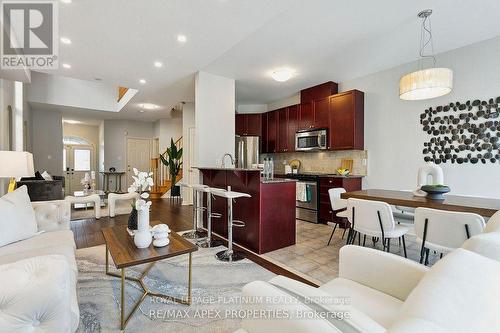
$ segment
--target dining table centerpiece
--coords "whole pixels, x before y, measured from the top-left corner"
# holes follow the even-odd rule
[[[139,248],[148,248],[152,241],[152,235],[150,229],[149,213],[152,202],[149,200],[151,187],[154,185],[153,176],[152,172],[139,171],[139,170],[133,167],[134,176],[132,177],[134,181],[128,189],[128,193],[138,193],[139,197],[133,203],[133,207],[137,212],[137,230],[134,234],[134,244]]]

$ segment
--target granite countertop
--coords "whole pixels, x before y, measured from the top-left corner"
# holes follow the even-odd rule
[[[191,167],[195,169],[216,170],[235,171],[256,171],[261,172],[261,170],[260,169],[250,168],[233,168],[229,167],[225,168],[219,167],[215,167],[209,166],[205,167],[199,166],[195,166],[197,167]]]
[[[305,175],[322,177],[341,178],[362,178],[366,176],[362,175],[356,175],[342,176],[342,175],[327,173],[305,172],[303,173],[299,173],[299,175]],[[275,175],[281,176],[285,176],[285,177],[289,175],[292,176],[296,174],[290,175],[292,174],[284,174],[276,173]]]
[[[262,177],[261,181],[262,184],[266,184],[283,183],[292,182],[296,182],[299,180],[294,179],[280,178],[276,178],[267,180],[263,178]]]

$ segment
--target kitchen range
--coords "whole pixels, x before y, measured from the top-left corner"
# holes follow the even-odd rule
[[[310,172],[303,172],[301,173],[277,174],[276,177],[292,179],[297,180],[296,189],[297,187],[296,206],[296,219],[314,223],[326,223],[332,220],[332,211],[328,192],[329,188],[340,187],[344,188],[348,191],[361,190],[361,181],[363,176],[344,176],[333,174]]]

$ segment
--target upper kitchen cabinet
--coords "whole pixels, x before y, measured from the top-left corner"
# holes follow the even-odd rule
[[[237,135],[248,136],[262,136],[262,114],[237,114],[235,118],[235,131]]]
[[[287,123],[288,131],[288,146],[287,151],[294,151],[295,149],[295,135],[296,133],[299,129],[299,111],[300,105],[295,105],[288,107],[288,119]]]
[[[264,113],[261,117],[261,130],[262,134],[261,139],[261,153],[267,153],[269,152],[268,147],[268,113]]]
[[[236,114],[235,119],[235,134],[238,135],[244,135],[244,133],[246,129],[246,115],[244,114]]]
[[[262,134],[261,122],[262,114],[247,114],[247,126],[246,135],[251,136],[261,136]]]
[[[300,93],[301,103],[307,103],[312,102],[315,100],[324,98],[338,93],[338,84],[329,80],[328,82],[305,89],[301,90]]]
[[[314,126],[314,114],[313,103],[311,102],[307,102],[309,103],[304,103],[300,104],[299,109],[299,130],[305,130],[312,129]]]
[[[283,108],[278,110],[277,109],[278,117],[278,122],[277,126],[278,130],[278,151],[281,152],[286,152],[290,150],[291,150],[288,143],[288,108]]]
[[[268,112],[267,117],[267,152],[270,153],[274,153],[278,152],[278,110],[274,111]]]
[[[320,99],[314,100],[313,104],[314,124],[313,128],[329,128],[330,124],[330,110],[329,106],[330,102],[330,97],[326,97]]]
[[[329,139],[330,149],[337,150],[359,149],[360,150],[364,149],[364,93],[357,90],[353,90],[334,95],[330,97],[330,114]]]

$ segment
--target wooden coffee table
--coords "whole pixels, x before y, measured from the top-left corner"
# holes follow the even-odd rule
[[[197,251],[197,246],[181,237],[177,233],[173,232],[169,235],[170,243],[166,246],[161,248],[157,248],[152,245],[145,249],[138,249],[135,245],[132,237],[128,233],[125,226],[115,226],[102,230],[106,246],[106,274],[112,276],[117,277],[121,279],[121,318],[120,320],[121,330],[124,330],[130,318],[148,295],[165,299],[188,305],[191,304],[192,261],[192,252]],[[157,261],[177,256],[189,253],[188,293],[186,298],[181,299],[168,295],[153,292],[148,289],[144,282],[144,278]],[[125,317],[125,280],[133,281],[139,284],[143,290],[143,294],[139,301],[135,304],[129,315]],[[125,275],[125,269],[130,267],[150,263],[139,278],[130,277]],[[120,270],[120,274],[109,272],[109,254],[110,252],[116,268]],[[152,225],[162,223],[159,221],[151,221]]]

